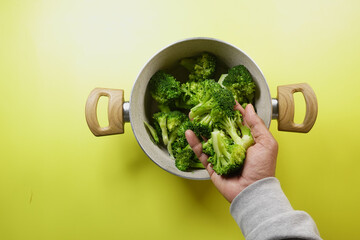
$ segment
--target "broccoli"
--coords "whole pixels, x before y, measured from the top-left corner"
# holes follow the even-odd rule
[[[216,66],[216,57],[209,53],[205,52],[198,55],[200,56],[195,57],[185,58],[180,61],[180,65],[184,67],[190,72],[189,77],[189,81],[200,81],[212,78],[215,72]]]
[[[188,117],[183,113],[179,111],[172,111],[167,113],[167,128],[169,131],[170,132],[174,132],[184,121],[188,120]]]
[[[229,175],[240,170],[246,155],[246,151],[254,142],[249,128],[242,124],[242,117],[239,111],[234,111],[235,99],[244,106],[249,103],[253,103],[255,89],[255,85],[249,72],[244,66],[240,65],[230,68],[227,74],[222,74],[217,83],[213,78],[216,66],[216,56],[203,51],[199,56],[181,59],[180,64],[190,72],[188,80],[181,84],[175,77],[161,70],[157,72],[151,77],[148,88],[152,97],[156,101],[160,111],[153,114],[154,126],[144,123],[153,140],[157,145],[161,141],[167,148],[168,153],[174,160],[175,166],[182,171],[188,171],[195,168],[205,168],[197,158],[187,141],[185,135],[186,130],[191,129],[199,139],[208,140],[203,142],[203,152],[209,156],[208,161],[212,166],[215,172],[220,175]]]
[[[256,86],[254,82],[250,73],[245,66],[241,65],[237,65],[229,69],[228,73],[227,75],[223,74],[219,80],[219,84],[231,91],[237,101],[241,104],[248,103],[252,103],[254,98],[255,90]]]
[[[185,132],[188,130],[192,130],[198,138],[206,137],[210,138],[211,136],[211,131],[207,128],[202,126],[202,125],[195,122],[194,121],[186,120],[179,127],[177,131],[177,137],[175,141],[173,142],[172,147],[174,150],[179,149],[183,149],[188,143],[185,136]]]
[[[214,155],[215,153],[214,151],[212,138],[210,138],[210,139],[202,144],[203,152],[204,153],[210,157]]]
[[[254,140],[252,135],[251,132],[250,128],[249,128],[242,123],[242,116],[239,110],[234,112],[235,116],[235,122],[239,129],[240,129],[241,135],[241,142],[240,144],[247,150],[250,146],[254,144]]]
[[[183,141],[187,143],[185,137],[185,133],[187,130],[191,130],[199,137],[203,135],[209,135],[210,133],[211,132],[207,132],[202,129],[200,125],[195,122],[191,121],[188,118],[187,121],[184,121],[179,128],[177,133],[180,140]]]
[[[203,144],[203,152],[209,156],[208,160],[212,165],[215,172],[220,175],[229,175],[239,170],[242,166],[247,150],[254,142],[250,129],[242,124],[242,114],[238,111],[233,111],[231,115],[226,116],[220,121],[216,125],[214,130],[211,134],[211,138],[207,142]]]
[[[242,124],[241,119],[242,117],[240,112],[238,111],[233,111],[233,116],[226,116],[218,123],[218,127],[226,132],[236,144],[240,145],[244,148],[246,149],[254,143],[254,141],[249,128]]]
[[[161,112],[163,112],[167,113],[171,111],[170,107],[168,105],[164,104],[158,104],[158,107]]]
[[[205,89],[203,80],[198,82],[186,82],[180,85],[180,92],[181,92],[179,97],[176,101],[175,103],[177,107],[185,109],[190,109],[199,103],[201,98],[204,94],[204,89]]]
[[[180,95],[180,82],[176,80],[173,76],[160,70],[161,71],[156,72],[151,78],[149,82],[149,88],[151,95],[153,98],[158,104],[168,106],[172,104]]]
[[[182,124],[183,122],[188,121],[188,117],[183,113],[178,111],[172,111],[167,114],[167,129],[170,134],[168,143],[165,145],[167,145],[167,149],[171,157],[172,156],[173,157],[172,147],[172,143],[175,141],[178,136],[178,130]]]
[[[160,140],[159,142],[159,136],[158,138],[157,132],[148,122],[144,121],[144,124],[146,128],[147,128],[150,133],[155,144],[159,144]]]
[[[177,147],[183,148],[187,145],[187,141],[185,136],[185,132],[189,129],[194,131],[195,133],[196,129],[195,131],[196,125],[195,127],[194,122],[191,122],[188,118],[186,122],[185,120],[180,126],[177,132],[177,135],[178,137],[176,141],[177,141]]]
[[[195,123],[188,120],[184,122],[179,128],[177,132],[177,138],[172,144],[171,148],[172,148],[173,155],[175,159],[175,164],[178,169],[182,171],[187,171],[193,168],[205,168],[202,164],[197,158],[187,141],[185,135],[185,133],[188,129],[193,131],[199,138],[202,136],[211,134],[204,128],[196,123]]]
[[[207,132],[211,133],[212,129],[212,126],[216,123],[217,119],[213,120],[215,119],[209,114],[203,114],[205,115],[198,116],[193,119],[194,123],[195,122],[204,129],[207,129]],[[210,134],[207,136],[203,136],[208,138]]]
[[[176,154],[175,160],[175,164],[178,169],[182,171],[188,171],[189,169],[198,168],[204,168],[203,164],[198,160],[191,147],[187,144],[184,149],[178,149],[178,151]]]
[[[223,84],[224,79],[226,78],[228,74],[222,74],[219,79],[218,82],[223,88],[226,88]]]
[[[169,140],[169,138],[167,128],[167,113],[165,112],[158,112],[153,115],[154,122],[155,128],[158,134],[158,135],[162,136],[162,140],[165,145],[167,145]]]
[[[157,134],[161,135],[163,143],[167,146],[169,145],[169,142],[173,142],[177,134],[177,131],[180,126],[184,121],[188,120],[188,117],[183,113],[179,111],[168,111],[170,112],[164,111],[166,112],[158,112],[154,114],[153,115],[154,123]]]
[[[235,103],[234,97],[229,90],[223,88],[216,82],[212,80],[205,80],[204,83],[204,96],[200,99],[200,103],[195,106],[190,110],[189,117],[195,121],[203,124],[206,126],[211,127],[213,123],[215,123],[224,116],[232,113]]]
[[[240,170],[243,164],[245,157],[246,149],[241,146],[235,143],[231,138],[227,137],[225,133],[221,130],[215,129],[211,134],[211,141],[213,148],[213,155],[209,156],[208,161],[212,166],[213,170],[220,175],[230,175]]]

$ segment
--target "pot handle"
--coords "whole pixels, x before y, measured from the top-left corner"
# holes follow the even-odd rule
[[[124,133],[124,113],[123,109],[124,97],[124,91],[120,89],[96,88],[89,94],[86,104],[85,109],[85,113],[86,119],[88,126],[92,133],[96,136],[103,136],[116,134],[120,134]],[[108,111],[108,119],[109,125],[105,127],[100,127],[97,116],[97,106],[100,96],[106,96],[109,98]]]
[[[316,96],[312,88],[306,83],[302,83],[298,84],[295,84],[279,86],[277,87],[278,95],[278,130],[285,131],[305,133],[309,132],[313,126],[316,120],[318,111],[318,105]],[[294,123],[294,101],[293,94],[297,92],[301,92],[305,99],[306,106],[306,110],[305,117],[303,123],[299,124]]]

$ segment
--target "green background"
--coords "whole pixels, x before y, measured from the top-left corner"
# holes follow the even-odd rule
[[[96,87],[125,89],[125,99],[129,100],[132,87],[141,68],[153,54],[168,44],[189,37],[214,37],[236,45],[252,57],[262,70],[268,82],[272,96],[276,98],[278,85],[306,82],[312,86],[318,98],[319,110],[317,121],[309,134],[278,132],[276,121],[272,121],[270,129],[280,145],[276,175],[294,208],[306,211],[314,218],[323,239],[356,239],[358,235],[358,220],[360,213],[359,149],[360,57],[360,1],[342,1],[237,1],[186,0],[182,1],[118,1],[114,0],[94,1],[67,0],[63,1],[1,1],[0,5],[0,239],[60,239],[243,239],[241,232],[229,213],[229,205],[209,181],[195,181],[179,178],[162,170],[145,155],[137,143],[129,123],[125,127],[125,134],[99,138],[93,136],[87,126],[84,113],[85,102],[90,91]],[[302,122],[305,106],[302,95],[296,94],[296,122]],[[100,121],[105,125],[106,101],[102,100],[99,107]]]

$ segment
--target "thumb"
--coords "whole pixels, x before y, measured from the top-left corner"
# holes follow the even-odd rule
[[[255,140],[265,135],[266,136],[270,134],[271,136],[271,134],[261,118],[257,115],[252,104],[248,104],[245,109],[245,113],[243,116],[244,123],[249,127],[253,136]]]

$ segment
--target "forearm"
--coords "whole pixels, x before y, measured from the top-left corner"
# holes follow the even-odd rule
[[[315,223],[312,219],[306,212],[294,210],[282,190],[279,182],[276,178],[270,177],[258,181],[249,186],[240,193],[233,201],[230,208],[230,211],[233,217],[241,229],[242,232],[247,240],[285,239],[312,239],[316,240],[321,239]]]

